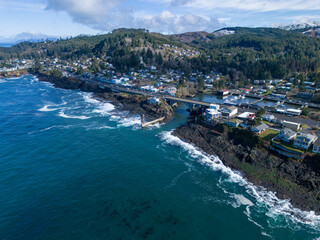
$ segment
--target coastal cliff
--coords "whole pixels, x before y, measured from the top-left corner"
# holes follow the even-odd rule
[[[172,134],[183,140],[196,146],[205,152],[210,155],[217,155],[225,165],[230,167],[243,173],[248,180],[256,185],[265,186],[268,190],[276,192],[277,196],[282,199],[291,199],[291,203],[296,207],[310,211],[315,211],[318,215],[320,212],[320,161],[319,156],[308,156],[302,161],[283,158],[274,154],[268,150],[268,142],[264,142],[257,136],[247,131],[239,129],[231,129],[221,124],[214,127],[207,126],[203,124],[187,123],[189,124],[179,127]]]
[[[96,98],[102,101],[110,101],[121,109],[127,111],[128,111],[132,114],[144,114],[148,120],[156,119],[161,117],[165,117],[165,122],[169,121],[172,117],[174,112],[172,107],[164,101],[161,101],[160,104],[148,104],[146,96],[123,93],[112,92],[112,89],[109,87],[100,88],[98,84],[94,83],[90,83],[76,78],[70,77],[58,77],[48,76],[44,74],[38,73],[36,75],[40,81],[51,82],[55,87],[64,89],[79,90],[86,92],[92,92]]]

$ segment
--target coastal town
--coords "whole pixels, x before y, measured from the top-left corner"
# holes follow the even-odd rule
[[[132,68],[128,73],[117,72],[112,63],[95,58],[78,60],[73,62],[62,60],[58,58],[47,58],[38,62],[26,59],[21,60],[15,59],[1,63],[0,74],[28,70],[38,67],[43,73],[57,77],[72,77],[84,81],[93,82],[104,85],[115,86],[116,91],[123,90],[133,91],[150,96],[148,104],[159,104],[162,97],[167,95],[175,97],[188,98],[192,97],[199,93],[212,95],[216,96],[209,107],[201,112],[203,119],[212,124],[223,122],[226,126],[247,129],[262,138],[271,142],[270,149],[281,155],[298,159],[302,159],[308,154],[320,154],[320,105],[312,101],[319,97],[320,83],[302,74],[296,74],[289,79],[253,80],[251,85],[235,88],[234,84],[226,81],[226,76],[214,71],[206,75],[200,72],[194,72],[187,76],[182,72],[172,70],[165,74],[160,73],[155,66],[151,65],[135,72]],[[173,54],[191,57],[200,53],[185,49],[181,49],[165,44],[160,48],[171,50]],[[188,88],[187,94],[180,90]],[[142,58],[140,63],[144,64]]]

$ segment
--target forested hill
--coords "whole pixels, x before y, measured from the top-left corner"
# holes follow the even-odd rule
[[[259,79],[284,78],[296,72],[308,73],[313,72],[318,73],[320,66],[320,38],[304,34],[300,31],[289,31],[273,28],[226,28],[212,33],[200,32],[171,35],[164,35],[156,33],[150,33],[142,29],[118,29],[109,34],[93,36],[80,36],[69,39],[36,43],[23,42],[9,48],[0,48],[0,60],[4,61],[13,58],[26,59],[36,59],[57,58],[68,61],[75,61],[93,57],[100,65],[105,61],[111,63],[120,71],[126,71],[132,68],[137,69],[145,68],[154,65],[161,71],[174,70],[181,70],[188,75],[192,72],[199,71],[205,73],[215,70],[229,76],[231,80],[235,79],[242,81],[249,79]]]

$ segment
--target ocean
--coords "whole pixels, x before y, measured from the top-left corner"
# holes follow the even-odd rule
[[[0,79],[0,239],[171,239],[320,239],[320,217],[311,212],[304,212],[292,207],[289,200],[279,200],[273,193],[252,185],[239,173],[224,166],[217,157],[206,155],[192,145],[185,143],[171,134],[172,130],[187,122],[188,114],[183,106],[178,108],[173,120],[167,124],[159,124],[146,129],[140,129],[140,118],[119,109],[111,103],[102,103],[93,98],[92,94],[54,88],[51,84],[38,81],[35,77],[28,75],[20,78]]]

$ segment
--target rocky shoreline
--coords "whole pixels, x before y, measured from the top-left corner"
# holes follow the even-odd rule
[[[8,72],[1,72],[0,74],[0,78],[6,78],[21,77],[23,75],[28,73],[28,70],[26,69],[24,70],[20,70]]]
[[[111,102],[122,110],[128,111],[132,114],[144,114],[147,120],[152,120],[160,118],[165,116],[165,122],[170,121],[173,116],[174,112],[173,108],[170,105],[163,101],[159,104],[148,104],[147,101],[148,100],[146,96],[130,94],[128,93],[119,93],[113,92],[111,88],[107,87],[101,88],[95,83],[91,83],[74,78],[70,77],[63,77],[59,78],[45,75],[40,73],[35,74],[39,80],[52,83],[55,87],[65,89],[78,90],[78,89],[84,92],[89,92],[93,93],[95,97],[101,101],[109,101]]]
[[[277,196],[282,199],[291,199],[291,203],[295,206],[303,210],[313,211],[320,215],[320,162],[317,156],[314,157],[308,156],[302,161],[287,159],[270,152],[268,142],[260,142],[256,136],[246,131],[239,129],[232,129],[220,124],[214,127],[201,123],[188,122],[188,124],[181,126],[174,130],[173,134],[183,140],[196,146],[209,155],[217,155],[225,165],[230,167],[243,173],[248,180],[254,184],[262,186],[271,191],[276,192]],[[64,89],[79,90],[86,92],[92,92],[96,98],[102,101],[110,101],[122,110],[128,111],[132,114],[144,114],[148,120],[156,119],[161,117],[165,117],[165,122],[170,121],[173,116],[174,112],[173,108],[165,102],[162,102],[158,105],[152,104],[148,104],[146,96],[123,93],[115,93],[109,87],[101,88],[96,84],[69,77],[58,78],[38,73],[34,74],[41,81],[52,83],[55,87]]]
[[[313,211],[317,214],[320,214],[320,165],[318,157],[306,157],[304,161],[299,161],[291,159],[286,159],[276,155],[268,150],[268,142],[261,142],[258,137],[244,130],[238,129],[231,129],[221,124],[214,127],[201,123],[189,123],[178,128],[172,133],[182,140],[192,144],[201,149],[207,154],[218,156],[225,165],[241,172],[253,184],[265,187],[267,190],[275,192],[280,199],[291,199],[292,205],[306,211]]]

